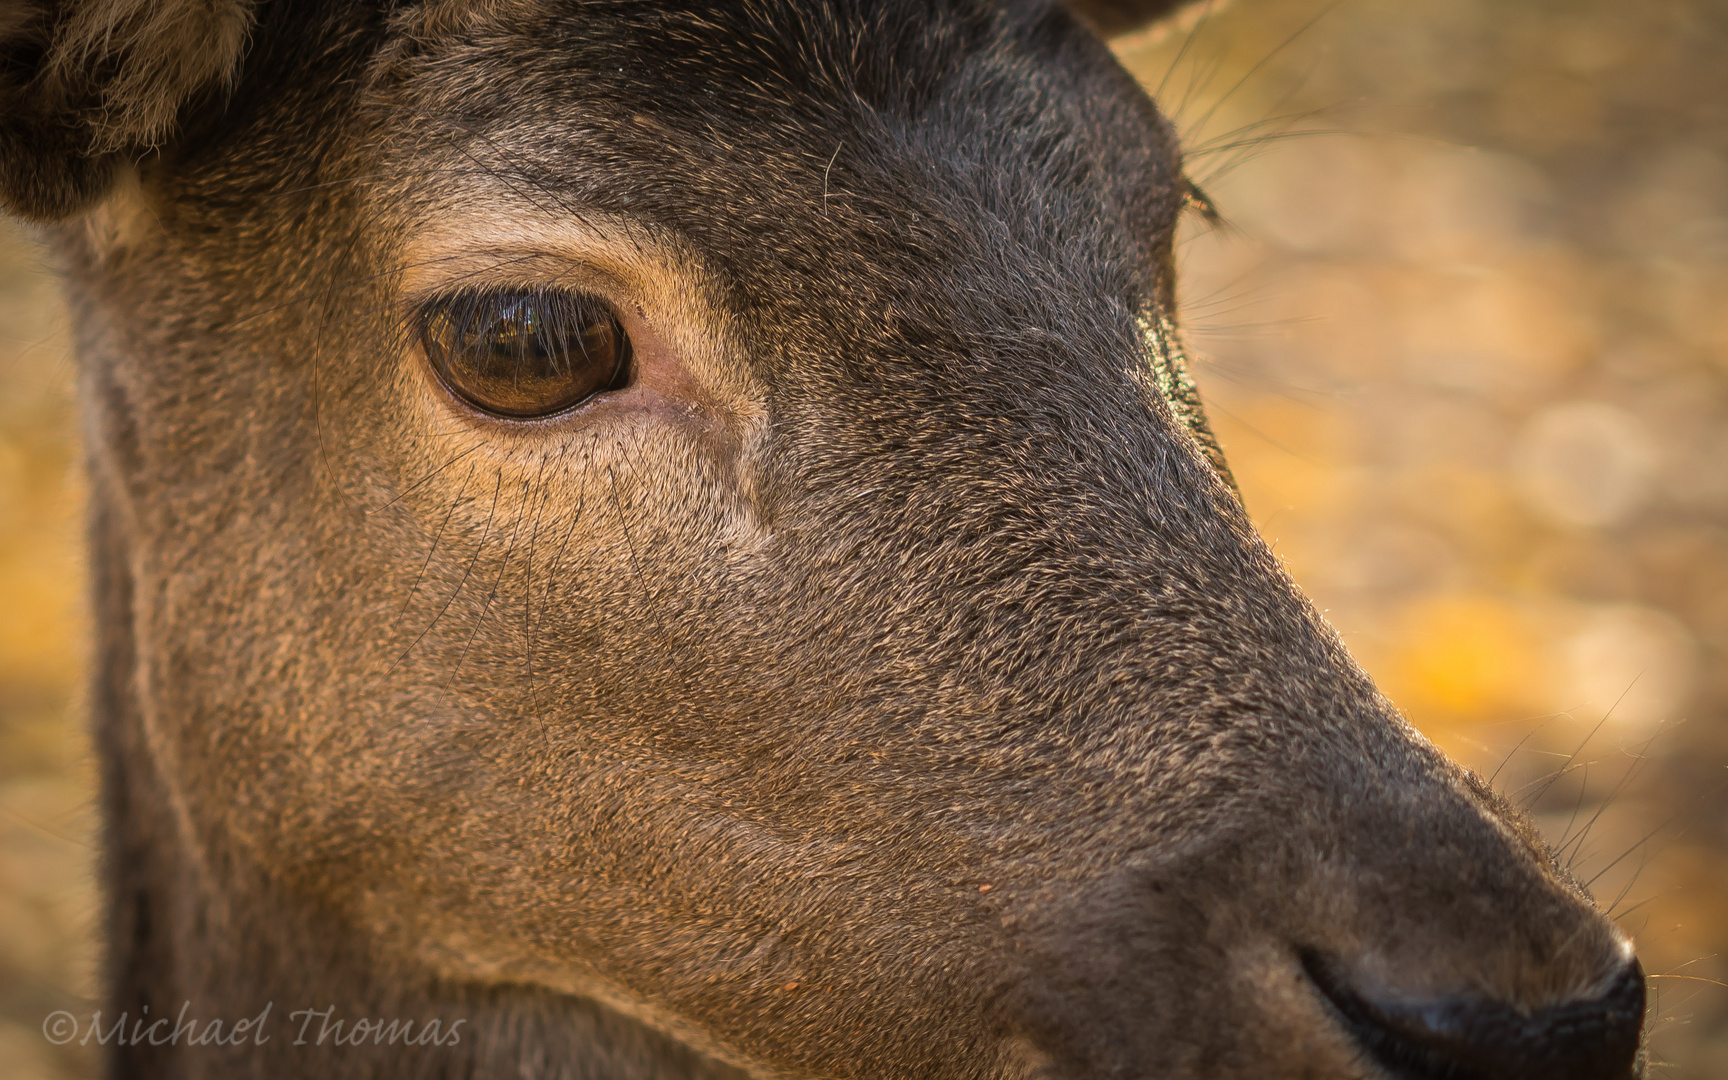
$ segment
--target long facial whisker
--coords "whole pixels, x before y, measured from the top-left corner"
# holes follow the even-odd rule
[[[391,674],[418,646],[438,623],[465,586],[490,533],[497,506],[503,475],[500,471],[497,475],[493,497],[481,538],[467,564],[461,580],[430,623],[426,626],[409,646],[391,665],[385,675]]]
[[[443,689],[443,695],[447,697],[475,641],[489,614],[515,550],[516,539],[523,519],[526,515],[519,509],[515,515],[510,535],[496,575],[481,610]],[[524,494],[528,493],[524,484]]]
[[[419,589],[435,555],[451,519],[457,508],[465,499],[468,484],[471,480],[477,463],[471,462],[469,468],[443,516],[412,586],[398,611],[386,639],[393,640],[395,633]]]

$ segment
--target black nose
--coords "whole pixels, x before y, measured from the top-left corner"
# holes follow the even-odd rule
[[[1634,958],[1602,995],[1556,1005],[1527,1014],[1499,1002],[1480,1000],[1444,1000],[1416,1003],[1367,999],[1348,984],[1339,963],[1316,952],[1302,953],[1305,972],[1330,1003],[1349,1032],[1376,1063],[1396,1080],[1632,1080],[1646,1004],[1643,969]]]

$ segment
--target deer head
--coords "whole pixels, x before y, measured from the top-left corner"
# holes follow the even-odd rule
[[[92,486],[99,634],[96,700],[107,812],[113,1010],[219,1015],[331,1005],[347,1016],[465,1019],[459,1045],[294,1045],[292,1023],[262,1045],[116,1047],[114,1068],[129,1075],[455,1075],[1626,1080],[1636,1074],[1644,985],[1630,948],[1512,807],[1421,739],[1376,690],[1251,530],[1186,375],[1173,301],[1171,234],[1190,193],[1173,130],[1096,36],[1153,18],[1166,5],[987,0],[669,5],[588,0],[64,0],[0,16],[0,195],[46,227],[75,303]]]

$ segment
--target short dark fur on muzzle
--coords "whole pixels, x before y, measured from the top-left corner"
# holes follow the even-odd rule
[[[1513,807],[1418,736],[1378,692],[1252,531],[1188,379],[1174,306],[1172,231],[1192,192],[1171,127],[1100,41],[1170,6],[1034,0],[754,1],[687,6],[605,0],[41,0],[0,17],[0,197],[45,226],[76,310],[91,487],[98,669],[92,695],[103,768],[111,1015],[275,1017],[267,1042],[110,1046],[113,1075],[905,1078],[1576,1078],[1627,1080],[1641,1072],[1642,979],[1629,947]],[[338,1042],[297,1034],[305,1009],[347,1024]]]

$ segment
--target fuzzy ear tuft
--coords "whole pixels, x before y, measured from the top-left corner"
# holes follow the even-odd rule
[[[1195,0],[1067,0],[1069,9],[1090,26],[1102,37],[1108,38],[1135,31],[1191,5]]]
[[[62,218],[87,208],[106,194],[120,160],[160,145],[172,132],[183,107],[197,93],[232,78],[252,23],[252,0],[13,0],[0,15],[0,198],[13,212],[43,220]]]

